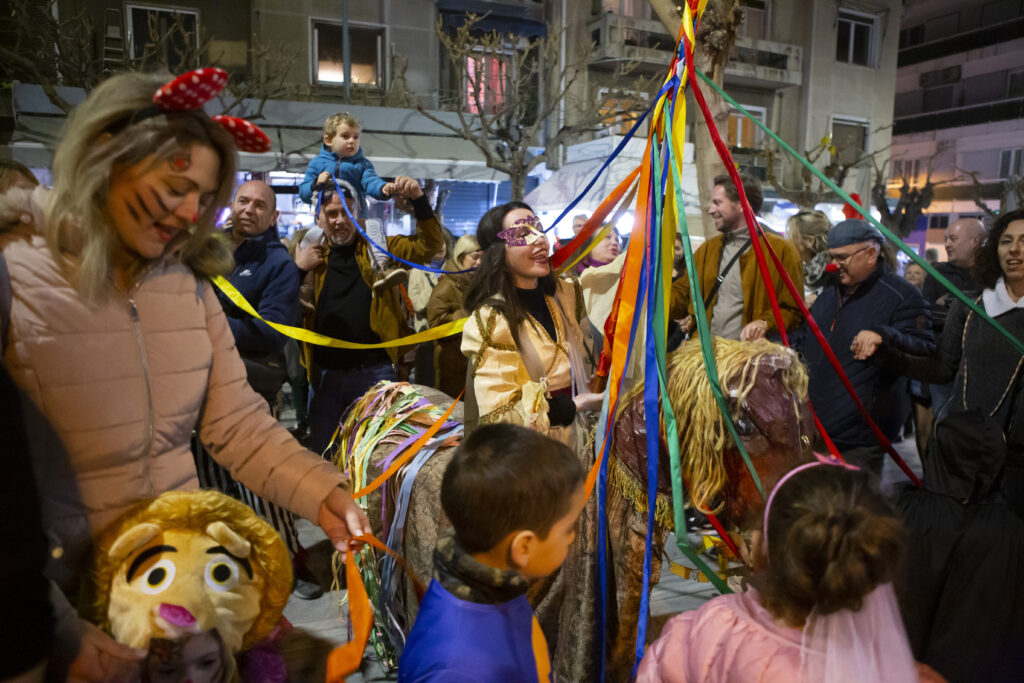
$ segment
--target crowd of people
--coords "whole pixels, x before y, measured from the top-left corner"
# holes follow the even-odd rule
[[[594,460],[585,440],[605,397],[593,376],[625,255],[621,237],[611,226],[590,240],[588,256],[561,276],[551,266],[552,243],[531,206],[517,200],[487,210],[474,233],[452,241],[419,182],[405,176],[383,181],[359,149],[359,123],[346,113],[330,117],[299,192],[314,213],[317,227],[285,244],[278,238],[275,190],[257,179],[234,188],[237,154],[230,133],[200,110],[165,111],[151,106],[161,78],[128,73],[101,83],[69,117],[53,159],[53,188],[39,187],[29,169],[5,162],[0,178],[0,347],[3,351],[3,434],[10,456],[3,538],[17,553],[5,552],[2,680],[151,681],[140,667],[146,653],[126,647],[78,615],[76,600],[93,538],[135,504],[164,492],[211,486],[242,499],[276,527],[291,551],[297,597],[320,595],[295,532],[296,515],[318,524],[341,553],[370,526],[344,475],[330,461],[345,410],[375,384],[409,379],[464,399],[467,436],[445,474],[440,503],[453,528],[437,545],[436,570],[399,667],[399,680],[549,680],[548,648],[525,596],[531,582],[555,572],[567,554],[582,510],[584,469]],[[810,403],[844,461],[822,458],[784,475],[769,495],[762,528],[754,532],[750,587],[672,619],[641,661],[637,681],[783,681],[1018,680],[1024,669],[1024,615],[1016,579],[1024,546],[1024,360],[1010,341],[915,264],[898,273],[882,233],[859,217],[831,225],[826,214],[808,209],[791,217],[788,236],[754,226],[759,248],[779,258],[760,268],[735,181],[716,176],[707,210],[717,232],[694,253],[695,293],[677,241],[670,308],[673,347],[695,333],[694,313],[704,310],[713,336],[744,342],[786,336],[808,370]],[[977,220],[960,220],[945,230],[948,260],[937,269],[1017,339],[1024,340],[1024,211],[1007,211],[988,230]],[[902,436],[912,405],[925,486],[886,497],[878,489],[885,452],[871,423],[891,442]],[[364,217],[366,196],[396,201],[416,219],[412,235],[396,237]],[[402,337],[466,318],[461,334],[411,347]],[[284,383],[299,400],[300,427],[290,433],[276,417]],[[266,320],[365,347],[334,347],[285,336]],[[760,182],[744,174],[741,185],[756,215],[763,201]],[[800,307],[803,300],[837,358],[827,356]],[[222,274],[260,317],[209,281]],[[838,370],[845,374],[868,416],[851,398]],[[979,619],[999,632],[980,637]],[[778,317],[767,291],[778,292]]]

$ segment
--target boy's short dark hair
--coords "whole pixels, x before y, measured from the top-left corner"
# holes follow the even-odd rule
[[[761,183],[759,179],[746,173],[740,173],[739,177],[754,214],[759,214],[763,204],[763,192]],[[727,197],[734,202],[739,202],[739,193],[730,175],[726,174],[722,174],[715,177],[713,181],[713,186],[722,186]]]
[[[584,482],[584,471],[573,451],[564,444],[527,428],[500,423],[480,426],[461,444],[446,469],[441,486],[442,508],[454,527],[456,541],[468,553],[486,552],[497,546],[508,534],[518,530],[531,530],[542,539],[546,538],[553,524],[569,513],[572,495]]]

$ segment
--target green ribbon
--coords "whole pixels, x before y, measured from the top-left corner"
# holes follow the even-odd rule
[[[987,314],[983,307],[977,305],[974,300],[967,296],[880,222],[871,215],[869,210],[859,204],[804,157],[798,153],[763,123],[752,115],[700,70],[696,70],[697,75],[733,107],[749,119],[769,136],[849,205],[854,207],[888,239],[946,289],[953,294],[980,317],[992,326],[1020,353],[1024,356],[1024,342],[1018,339]]]

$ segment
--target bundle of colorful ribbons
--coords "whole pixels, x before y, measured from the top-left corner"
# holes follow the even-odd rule
[[[1009,333],[859,204],[693,66],[695,37],[707,0],[686,0],[674,58],[657,96],[587,185],[547,230],[553,229],[589,191],[645,120],[650,120],[643,162],[604,200],[577,236],[551,257],[552,268],[562,272],[580,260],[599,240],[584,248],[590,238],[629,207],[636,196],[635,219],[615,303],[604,330],[605,342],[599,372],[609,380],[595,443],[595,461],[585,483],[588,497],[597,488],[600,586],[607,586],[605,502],[611,433],[627,367],[634,353],[641,353],[646,381],[643,396],[647,425],[648,452],[658,453],[659,419],[664,421],[665,434],[676,433],[675,417],[667,395],[665,354],[675,234],[681,233],[691,292],[701,292],[686,224],[681,183],[686,113],[685,91],[691,91],[710,132],[715,147],[737,187],[756,258],[784,344],[787,340],[776,293],[768,272],[770,262],[794,297],[829,361],[879,441],[913,482],[920,483],[868,414],[823,335],[769,243],[757,237],[763,232],[743,191],[734,162],[711,117],[698,80],[708,85],[881,231],[887,239],[1006,338],[1023,355],[1024,344]],[[328,681],[334,683],[358,668],[374,617],[352,553],[345,558],[354,640],[332,652],[328,662]],[[685,489],[677,440],[668,439],[674,521],[679,548],[722,593],[730,589],[686,542]],[[718,379],[712,339],[705,310],[697,305],[694,316],[706,371],[726,426],[762,497],[764,489],[737,433]],[[451,432],[450,409],[425,432],[411,431],[406,443],[397,448],[390,466],[371,484],[355,493],[357,498],[380,486],[411,459],[426,446],[424,461]],[[459,333],[465,320],[374,346],[331,339],[302,329],[265,321],[282,333],[305,342],[343,348],[364,348],[415,344]],[[644,583],[636,645],[637,663],[642,658],[646,634],[655,506],[649,505],[643,576]],[[400,542],[401,525],[390,524],[387,547],[370,535],[359,538],[392,555]],[[220,277],[214,281],[235,303],[255,317],[260,317],[232,286]],[[365,451],[351,455],[348,461],[354,483],[365,479]],[[657,458],[648,458],[648,501],[657,499]],[[372,416],[360,433],[382,435],[389,417]],[[712,515],[711,520],[723,541],[739,555],[725,530]],[[815,423],[831,453],[840,456],[815,415]],[[598,596],[602,626],[606,616],[606,596]],[[401,488],[411,485],[415,475],[406,475]],[[386,590],[394,573],[392,562],[384,586]],[[364,451],[374,440],[358,441]],[[386,245],[373,245],[387,254]],[[410,262],[410,267],[430,269]]]

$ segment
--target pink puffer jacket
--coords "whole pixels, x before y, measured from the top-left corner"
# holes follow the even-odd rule
[[[0,247],[7,262],[13,291],[9,334],[3,358],[16,382],[51,424],[68,452],[64,455],[49,447],[37,452],[47,437],[29,420],[37,468],[51,550],[55,559],[68,552],[70,562],[81,562],[80,552],[71,552],[136,502],[166,491],[194,489],[199,485],[189,441],[194,428],[215,459],[227,467],[235,478],[259,494],[313,521],[329,491],[347,480],[336,468],[299,445],[269,413],[265,402],[250,388],[222,308],[210,285],[172,256],[155,263],[128,295],[115,297],[96,309],[85,305],[60,271],[42,237],[30,230],[40,218],[38,190],[33,205],[24,207],[32,220],[13,233],[0,235]]]

